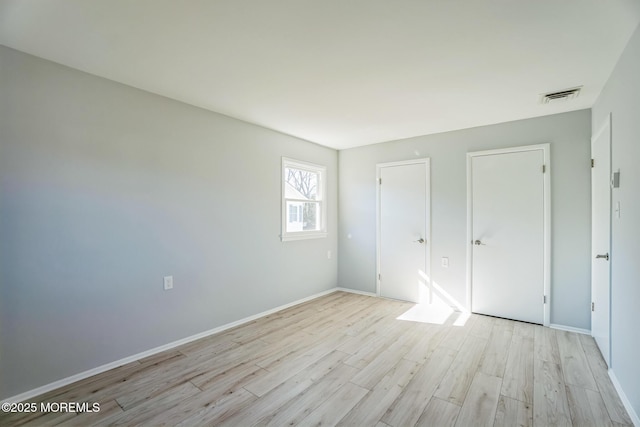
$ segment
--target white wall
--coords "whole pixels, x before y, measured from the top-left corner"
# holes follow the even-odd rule
[[[51,63],[0,46],[0,398],[5,398],[66,377],[337,286],[337,261],[327,259],[327,250],[337,251],[337,155],[336,151]],[[328,187],[328,238],[281,243],[279,239],[280,226],[281,156],[327,165]],[[174,275],[174,290],[162,291],[162,276]]]
[[[594,133],[601,126],[608,114],[612,113],[612,170],[621,172],[620,187],[613,190],[612,199],[614,207],[618,201],[621,206],[621,215],[618,219],[612,211],[611,278],[611,333],[612,369],[638,418],[640,411],[640,253],[640,43],[640,27],[638,27],[622,55],[602,93],[592,110],[592,123]]]
[[[339,151],[339,286],[374,293],[376,288],[376,199],[375,164],[424,157],[431,157],[432,231],[431,278],[462,304],[466,306],[466,152],[543,143],[551,143],[552,251],[551,323],[586,329],[590,328],[590,141],[591,126],[589,109],[575,112],[414,138]],[[440,257],[449,257],[449,268],[441,268]]]

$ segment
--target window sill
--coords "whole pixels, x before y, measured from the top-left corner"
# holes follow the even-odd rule
[[[302,232],[298,233],[289,233],[285,235],[281,235],[281,241],[284,242],[288,241],[305,240],[310,239],[323,238],[327,237],[327,232],[319,231],[321,232],[316,232],[306,233]]]

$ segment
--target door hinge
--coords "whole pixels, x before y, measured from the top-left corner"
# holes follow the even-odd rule
[[[546,304],[547,303],[547,299],[545,294],[543,297],[543,304]]]
[[[382,183],[382,179],[380,177],[379,179],[378,182],[379,180],[379,185],[383,184]]]
[[[594,312],[595,310],[595,304],[593,301],[591,304],[591,311]]]
[[[546,173],[546,165],[542,165],[542,173]]]
[[[591,159],[591,167],[593,168],[595,165],[595,160],[593,159]]]
[[[378,275],[378,280],[382,279],[381,278],[381,276],[379,273]]]

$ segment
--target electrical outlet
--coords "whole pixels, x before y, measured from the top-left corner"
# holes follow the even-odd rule
[[[173,289],[173,276],[165,276],[163,280],[164,280],[164,290],[168,290]]]
[[[328,250],[327,253],[327,259],[331,259],[332,257],[332,255],[331,250]]]
[[[442,257],[441,262],[441,266],[445,268],[448,268],[449,266],[449,258],[447,257]]]

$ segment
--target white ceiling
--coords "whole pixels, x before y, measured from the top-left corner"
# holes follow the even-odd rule
[[[640,19],[640,0],[171,0],[0,0],[0,44],[87,72],[337,149],[581,109],[592,106]],[[582,93],[576,100],[541,106],[539,94],[582,85]]]

